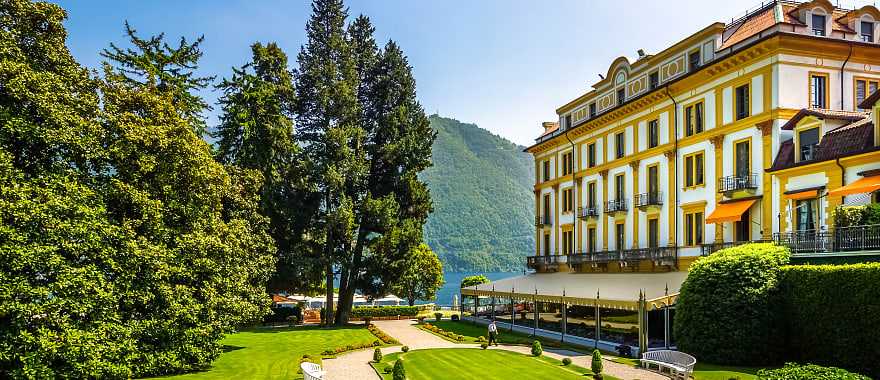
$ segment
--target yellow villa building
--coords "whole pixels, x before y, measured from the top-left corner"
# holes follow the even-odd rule
[[[637,59],[617,58],[590,90],[556,109],[558,121],[544,122],[535,143],[526,149],[535,158],[535,250],[526,263],[531,273],[462,290],[464,308],[476,322],[496,318],[505,327],[585,345],[635,352],[675,346],[672,321],[677,292],[692,262],[719,249],[749,241],[773,241],[791,246],[798,261],[819,262],[831,257],[870,260],[880,251],[880,227],[839,225],[835,220],[837,206],[876,203],[880,180],[880,91],[880,11],[871,5],[856,9],[839,9],[826,0],[806,2],[776,1],[764,5],[727,24],[715,23],[653,55],[639,51]]]

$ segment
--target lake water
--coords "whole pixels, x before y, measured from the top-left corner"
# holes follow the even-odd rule
[[[460,302],[460,285],[461,281],[464,277],[481,274],[485,275],[489,280],[494,281],[505,278],[517,276],[523,274],[520,272],[456,272],[454,273],[444,273],[444,284],[442,288],[438,290],[436,299],[432,300],[419,300],[416,304],[435,303],[438,305],[447,306],[452,305],[453,297],[457,294]]]

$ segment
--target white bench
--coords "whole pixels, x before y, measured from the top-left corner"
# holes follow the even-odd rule
[[[692,356],[682,352],[670,350],[658,350],[645,352],[640,360],[642,365],[649,370],[652,365],[657,366],[658,370],[662,372],[662,368],[668,368],[673,378],[679,378],[688,379],[693,372],[693,368],[696,363],[696,359]]]
[[[317,364],[309,362],[302,362],[301,365],[302,372],[305,380],[322,380],[324,376],[325,372],[321,370],[321,367]]]

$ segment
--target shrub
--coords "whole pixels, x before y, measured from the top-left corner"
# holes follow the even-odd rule
[[[875,343],[880,341],[880,330],[876,327],[880,319],[880,285],[880,263],[868,264],[811,266],[803,265],[786,267],[782,269],[781,292],[787,336],[787,352],[791,354],[786,360],[811,363],[821,365],[833,365],[880,379],[880,364]]]
[[[452,314],[451,316],[451,320],[454,321],[459,321],[460,319],[459,315],[457,314]]]
[[[459,342],[464,340],[464,336],[462,335],[456,335],[455,337],[456,341],[460,341]]]
[[[564,359],[563,357],[562,364],[565,366],[571,365],[572,361],[570,358],[566,357]]]
[[[383,343],[379,340],[375,340],[374,342],[373,340],[372,346],[377,347],[381,346],[382,344]]]
[[[407,346],[402,346],[401,349],[401,351],[405,353],[409,351],[409,347]]]
[[[398,359],[395,363],[393,369],[393,374],[392,376],[393,380],[406,380],[406,375],[403,362],[403,359]]]
[[[536,357],[541,355],[543,351],[541,344],[538,340],[534,340],[532,344],[531,350],[531,354]]]
[[[435,319],[436,321],[440,321],[442,319],[443,313],[439,312],[437,312],[433,315],[435,315]]]
[[[426,318],[425,316],[420,316],[416,318],[418,319],[417,320],[418,324],[423,324]]]
[[[476,275],[465,277],[461,280],[460,287],[462,288],[466,288],[482,284],[489,283],[490,281],[485,275],[479,274],[481,275]]]
[[[483,336],[479,336],[476,338],[476,342],[486,342],[487,340],[487,338]]]
[[[418,313],[418,307],[414,306],[359,306],[352,308],[350,316],[353,318],[359,318],[363,319],[369,317],[373,318],[380,317],[394,317],[398,316],[409,317],[415,317]]]
[[[780,318],[777,286],[781,275],[781,266],[789,261],[788,249],[772,244],[748,244],[722,250],[699,260],[692,265],[687,278],[681,287],[674,324],[679,350],[692,354],[704,361],[721,364],[759,365],[777,362],[783,350],[782,332],[778,324]]]
[[[378,348],[375,348],[373,355],[373,361],[377,363],[379,363],[381,360],[383,355],[382,354],[381,349],[377,347]]]
[[[768,370],[760,370],[757,375],[757,380],[801,380],[824,379],[849,380],[870,380],[869,377],[849,372],[845,370],[833,367],[823,367],[816,365],[809,364],[805,365],[800,365],[793,363],[787,363],[783,368]]]
[[[385,374],[389,374],[392,373],[393,367],[390,365],[386,365],[383,370],[383,371]]]
[[[481,342],[480,347],[484,350],[488,348],[488,343],[484,343],[486,342],[482,343]]]
[[[598,350],[594,350],[592,354],[591,365],[591,371],[596,375],[601,375],[603,371],[604,367],[602,356],[601,352]]]

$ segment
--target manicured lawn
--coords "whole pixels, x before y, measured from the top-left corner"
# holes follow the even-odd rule
[[[402,354],[393,354],[385,356],[381,363],[373,364],[386,380],[393,378],[388,374],[384,374],[382,370],[386,366],[392,366],[399,356],[403,358],[407,377],[411,380],[455,380],[464,379],[487,380],[532,379],[584,379],[589,370],[572,365],[563,367],[560,362],[546,357],[537,358],[508,351],[491,349],[487,350],[461,348],[463,349],[441,349],[415,350]],[[616,380],[612,377],[605,375],[605,379]]]
[[[261,329],[246,330],[226,337],[223,342],[228,348],[214,363],[212,368],[206,371],[167,377],[185,379],[240,379],[244,378],[275,379],[286,379],[301,378],[299,371],[299,360],[303,354],[319,355],[324,350],[346,345],[373,341],[377,338],[364,327],[352,327],[328,329],[298,327],[296,328]]]
[[[455,343],[475,343],[478,336],[488,337],[487,326],[463,321],[441,321],[439,322],[426,320],[425,322],[441,328],[445,330],[464,336],[464,341]],[[506,330],[503,326],[499,325],[499,343],[531,345],[536,338],[519,332],[511,332]],[[539,337],[538,339],[545,347],[558,348],[563,348],[579,352],[589,353],[593,351],[591,348],[566,344],[553,340]],[[440,336],[447,340],[454,341],[446,337]],[[427,330],[422,330],[427,332],[434,333]]]

